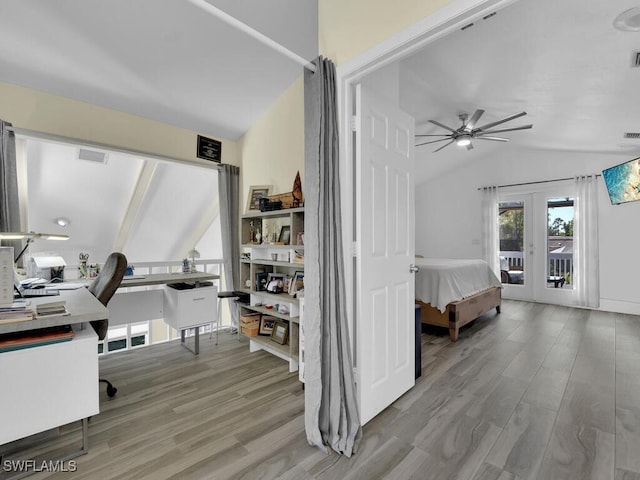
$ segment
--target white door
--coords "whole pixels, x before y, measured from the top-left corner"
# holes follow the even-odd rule
[[[508,268],[508,284],[503,273],[503,297],[506,298],[571,305],[573,300],[573,190],[572,185],[538,187],[540,191],[524,194],[501,195],[499,203],[500,242],[501,270]]]
[[[414,141],[414,119],[394,105],[389,105],[369,92],[361,84],[356,89],[356,266],[357,296],[356,353],[357,383],[361,421],[363,425],[388,406],[414,385],[414,324],[414,274],[409,271],[415,260],[415,250],[413,157]]]

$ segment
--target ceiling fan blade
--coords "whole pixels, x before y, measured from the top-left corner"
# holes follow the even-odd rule
[[[476,109],[476,110],[473,115],[469,120],[464,127],[465,132],[471,132],[474,128],[476,124],[485,111],[481,109]]]
[[[434,120],[428,120],[429,122],[434,124],[451,132],[455,134],[456,130],[443,124],[438,122]]]
[[[476,133],[476,136],[481,136],[481,135],[498,133],[512,131],[522,130],[529,129],[533,127],[533,123],[528,125],[506,129],[492,130],[486,130],[488,131],[483,130]]]
[[[450,134],[416,134],[413,136],[418,137],[444,137],[442,136],[450,137]]]
[[[508,142],[509,140],[510,139],[499,137],[480,136],[476,136],[475,139],[482,140],[487,140],[503,142]]]
[[[416,147],[429,144],[435,143],[447,140],[450,140],[450,137],[449,137],[437,140],[435,140],[418,144],[415,145]]]
[[[455,141],[453,138],[450,142],[442,146],[434,151],[433,153],[436,153],[448,146],[455,142]]]
[[[487,129],[501,124],[515,119],[525,115],[527,114],[524,111],[519,113],[495,122],[490,123],[474,129],[474,133],[475,132]]]

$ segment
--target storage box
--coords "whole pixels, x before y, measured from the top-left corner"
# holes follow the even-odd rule
[[[240,316],[240,323],[241,333],[242,333],[248,336],[257,336],[259,328],[260,322],[260,313],[253,313],[251,314],[244,314]]]

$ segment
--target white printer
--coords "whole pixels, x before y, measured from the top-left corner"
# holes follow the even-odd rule
[[[27,267],[28,276],[32,278],[40,278],[50,280],[58,279],[63,282],[64,278],[64,269],[66,265],[64,259],[60,256],[34,256],[29,259]]]

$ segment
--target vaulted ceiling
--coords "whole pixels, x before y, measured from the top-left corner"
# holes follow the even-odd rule
[[[213,16],[204,9],[187,0],[55,0],[1,0],[0,5],[0,80],[107,107],[218,137],[237,141],[302,72],[301,66]],[[211,4],[310,61],[318,55],[317,0],[208,0]]]
[[[640,49],[640,31],[619,31],[612,25],[619,14],[638,5],[636,0],[518,0],[485,20],[479,18],[473,25],[442,38],[401,62],[401,106],[416,119],[417,133],[448,133],[427,121],[433,119],[455,128],[459,127],[458,113],[472,114],[478,107],[485,110],[480,126],[526,110],[528,115],[495,128],[504,128],[533,123],[534,129],[503,134],[510,139],[509,144],[487,141],[474,141],[474,149],[469,151],[454,144],[437,153],[432,152],[444,143],[416,147],[418,179],[425,179],[506,148],[512,151],[518,148],[545,150],[617,153],[631,157],[640,155],[640,140],[624,138],[625,132],[640,132],[640,68],[632,68],[632,60]]]

